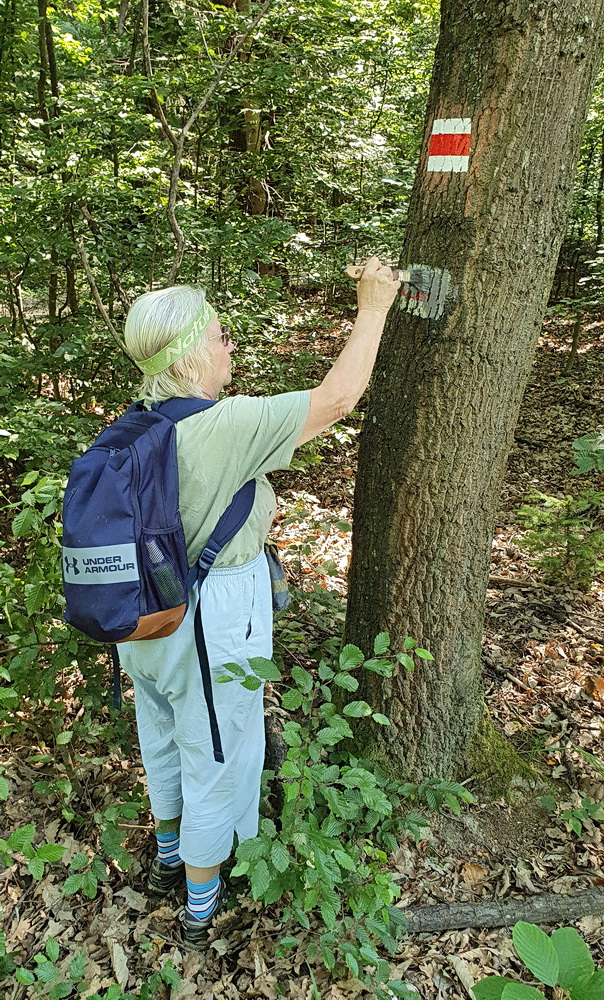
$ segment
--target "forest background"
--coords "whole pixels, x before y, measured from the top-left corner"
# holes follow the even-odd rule
[[[270,697],[274,718],[288,719],[289,759],[282,768],[293,831],[302,815],[319,884],[288,882],[299,847],[274,826],[281,803],[269,800],[260,845],[239,856],[240,894],[253,882],[246,912],[260,952],[226,929],[209,965],[195,970],[150,930],[136,929],[136,913],[146,908],[132,887],[148,853],[147,803],[140,777],[129,691],[122,714],[113,712],[106,658],[62,624],[59,511],[69,463],[134,396],[139,374],[116,344],[129,302],[142,291],[174,281],[202,283],[238,343],[235,391],[271,393],[317,384],[349,328],[354,292],[342,269],[375,253],[396,264],[420,145],[439,13],[436,2],[320,2],[250,7],[248,0],[218,4],[64,2],[6,0],[0,15],[0,424],[2,685],[0,699],[7,756],[0,791],[6,806],[2,828],[9,941],[0,938],[0,971],[16,996],[187,996],[183,983],[223,983],[217,995],[249,995],[330,996],[383,988],[383,996],[408,995],[407,966],[393,964],[401,931],[391,905],[400,893],[401,845],[428,837],[424,809],[458,811],[472,797],[465,787],[429,774],[424,784],[399,786],[341,750],[347,723],[331,725],[331,758],[317,735],[330,681],[353,694],[362,654],[340,652],[351,511],[349,483],[361,412],[298,452],[284,486],[278,532],[296,584],[294,610],[278,624],[278,660],[296,683]],[[577,175],[572,213],[552,291],[549,342],[559,391],[586,413],[573,427],[577,437],[594,433],[599,417],[589,404],[598,346],[604,199],[603,90],[599,81],[588,116]],[[511,518],[498,559],[507,574],[522,527],[540,528],[547,558],[545,584],[589,617],[601,591],[600,494],[571,476],[573,462],[569,440],[547,500],[532,497],[522,518]],[[553,808],[569,843],[597,836],[598,795]],[[582,660],[589,667],[588,705],[602,697],[600,635]],[[389,661],[387,636],[366,652],[375,671]],[[537,750],[561,768],[560,746],[540,735]],[[309,773],[297,763],[299,743],[308,748]],[[262,935],[258,930],[260,900],[269,907]],[[535,582],[535,570],[523,559],[523,579]],[[328,823],[312,831],[312,811]],[[498,654],[489,646],[486,664],[497,664]],[[75,921],[86,925],[73,942]],[[306,968],[305,992],[296,980]],[[530,485],[545,485],[528,471]]]

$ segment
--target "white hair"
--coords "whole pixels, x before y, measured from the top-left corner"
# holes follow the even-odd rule
[[[135,361],[146,361],[165,347],[189,324],[200,311],[205,301],[205,293],[202,288],[189,285],[179,285],[142,294],[132,305],[127,316],[124,333],[126,347]],[[172,363],[167,369],[153,376],[144,375],[139,391],[142,398],[151,402],[155,402],[174,397],[200,397],[204,394],[201,385],[205,377],[213,369],[207,329],[181,358]]]

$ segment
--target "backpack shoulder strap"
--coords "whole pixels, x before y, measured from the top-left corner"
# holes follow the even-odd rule
[[[214,405],[217,401],[213,400],[190,397],[174,397],[168,400],[165,400],[159,403],[153,403],[151,409],[156,411],[167,417],[175,423],[195,413],[203,411]]]
[[[254,504],[256,488],[256,479],[251,479],[235,493],[231,502],[217,523],[196,564],[190,569],[187,583],[190,588],[195,583],[201,586],[219,553],[241,528],[247,519]]]
[[[188,581],[189,586],[197,583],[197,599],[194,616],[194,633],[209,721],[213,748],[214,761],[223,764],[225,760],[213,698],[212,681],[201,613],[200,589],[219,552],[236,533],[247,519],[254,503],[256,482],[253,478],[241,487],[220,519],[198,561],[190,571]]]

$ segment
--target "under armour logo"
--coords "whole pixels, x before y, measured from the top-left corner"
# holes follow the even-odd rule
[[[65,570],[67,574],[71,569],[75,575],[79,575],[80,571],[77,567],[78,559],[74,557],[70,562],[69,557],[65,556]]]

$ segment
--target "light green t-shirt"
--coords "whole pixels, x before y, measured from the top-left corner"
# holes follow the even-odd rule
[[[256,478],[255,502],[247,521],[216,558],[215,566],[235,566],[253,560],[261,549],[276,511],[276,497],[265,475],[270,471],[289,468],[296,443],[306,422],[310,407],[310,389],[267,397],[231,396],[208,409],[177,422],[176,431],[181,516],[186,539],[189,566],[194,564],[236,491],[251,478]]]

